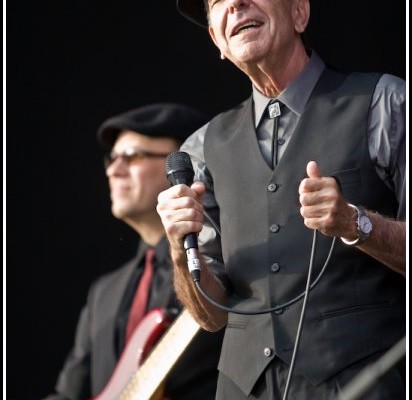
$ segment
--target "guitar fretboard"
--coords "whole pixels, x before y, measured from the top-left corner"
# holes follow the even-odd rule
[[[152,400],[156,399],[156,392],[178,359],[188,346],[200,328],[200,327],[185,308],[171,326],[164,334],[150,353],[142,365],[131,378],[129,382],[122,391],[118,397],[119,400]]]

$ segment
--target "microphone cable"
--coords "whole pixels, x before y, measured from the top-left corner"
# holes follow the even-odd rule
[[[308,272],[305,289],[302,293],[282,304],[262,310],[250,311],[239,310],[233,307],[228,307],[212,299],[201,287],[200,280],[201,263],[199,258],[198,251],[197,237],[194,233],[187,235],[184,239],[184,247],[186,251],[189,271],[196,287],[206,300],[218,308],[228,312],[245,315],[257,315],[275,312],[290,306],[304,297],[299,321],[289,370],[282,400],[286,400],[289,391],[291,379],[294,370],[296,358],[303,326],[303,322],[306,311],[308,297],[310,292],[319,282],[324,273],[332,255],[336,241],[336,237],[333,237],[328,255],[322,268],[314,282],[311,284],[311,277],[313,269],[317,238],[317,230],[314,230]],[[172,185],[183,183],[189,185],[193,182],[194,172],[190,157],[186,152],[176,152],[169,155],[166,163],[167,177]],[[218,225],[204,209],[204,214],[219,235],[221,237],[221,231]]]
[[[314,230],[313,235],[313,239],[310,259],[307,278],[304,298],[303,300],[301,313],[297,331],[290,365],[283,397],[282,400],[286,400],[288,395],[289,390],[292,376],[294,370],[296,358],[303,326],[303,322],[306,311],[307,302],[310,290],[310,282],[313,269],[313,262],[315,253],[317,237],[317,230]]]
[[[336,240],[336,237],[333,237],[329,252],[322,268],[315,280],[310,285],[310,276],[307,282],[308,288],[287,302],[262,310],[246,311],[226,306],[218,302],[209,296],[207,292],[205,292],[200,283],[200,268],[190,269],[191,276],[198,290],[206,300],[221,310],[242,315],[258,315],[270,313],[282,310],[294,304],[304,297],[307,290],[310,291],[318,284],[324,273],[332,255]],[[309,269],[312,269],[313,260],[316,244],[316,231],[314,229],[310,263]],[[219,235],[221,235],[219,227],[208,214],[204,212],[205,215],[214,227]]]
[[[314,230],[309,264],[305,290],[297,296],[289,301],[277,306],[268,309],[252,311],[249,312],[225,306],[212,299],[202,288],[200,282],[200,269],[192,269],[191,274],[194,282],[198,290],[206,300],[220,309],[237,314],[248,315],[258,315],[273,312],[287,307],[297,302],[303,297],[302,309],[300,315],[292,356],[288,373],[284,392],[282,400],[287,400],[288,395],[293,374],[302,331],[304,318],[306,313],[307,303],[310,291],[317,285],[323,275],[326,268],[329,263],[336,241],[336,237],[333,237],[330,249],[328,255],[322,268],[317,277],[312,284],[310,283],[312,274],[317,240],[317,230]],[[216,223],[212,222],[209,215],[205,214],[217,231],[220,236],[220,229],[218,229]]]
[[[270,313],[283,309],[292,305],[301,299],[305,295],[306,290],[290,300],[284,303],[267,309],[247,312],[226,306],[217,302],[208,295],[203,289],[200,284],[200,276],[201,264],[198,252],[197,234],[192,233],[185,236],[184,241],[184,246],[187,257],[189,271],[194,282],[200,293],[213,305],[225,311],[245,315],[256,315]],[[188,153],[180,151],[176,151],[169,154],[166,161],[166,172],[167,178],[172,185],[183,184],[189,186],[193,183],[194,173],[192,162]],[[324,265],[313,283],[309,285],[310,277],[308,281],[309,291],[313,289],[318,283],[323,275],[326,268],[330,260],[336,241],[336,237],[333,238],[330,249]],[[203,210],[205,216],[213,226],[217,233],[221,236],[221,231],[219,226],[207,212]],[[315,250],[316,236],[316,231],[314,231],[314,238],[312,246],[312,254]],[[311,260],[310,264],[313,264],[313,260]]]

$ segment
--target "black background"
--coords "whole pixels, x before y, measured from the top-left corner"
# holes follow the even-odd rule
[[[96,129],[103,120],[118,113],[150,102],[175,101],[196,105],[213,114],[237,104],[250,93],[250,84],[246,77],[227,61],[222,61],[206,32],[180,17],[175,9],[174,0],[149,1],[127,0],[106,1],[86,0],[8,1],[6,14],[7,30],[7,152],[6,210],[7,308],[6,321],[7,399],[37,399],[52,391],[57,374],[72,343],[77,318],[92,279],[129,258],[135,250],[136,238],[129,228],[111,216],[108,191],[101,160],[101,150],[95,140]],[[402,1],[352,0],[312,0],[312,17],[307,36],[308,41],[328,63],[343,69],[389,72],[406,78],[406,3]]]

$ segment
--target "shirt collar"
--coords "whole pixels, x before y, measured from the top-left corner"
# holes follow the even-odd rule
[[[287,108],[299,116],[303,113],[305,106],[314,87],[325,67],[325,64],[319,56],[313,50],[309,61],[301,72],[279,95],[276,99],[277,99],[287,106]],[[255,121],[254,121],[256,129],[259,124],[261,119],[269,103],[273,99],[265,96],[253,86],[253,93],[252,94],[254,103]]]
[[[161,264],[163,264],[167,259],[168,261],[169,253],[169,245],[167,240],[165,236],[154,246],[156,261],[156,265]],[[147,249],[153,246],[150,246],[142,240],[140,240],[138,247],[137,256],[138,254],[138,259],[140,260],[144,259]]]

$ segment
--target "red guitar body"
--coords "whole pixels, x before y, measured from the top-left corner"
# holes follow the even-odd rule
[[[147,356],[153,348],[159,339],[171,324],[173,320],[161,309],[154,309],[146,315],[133,333],[127,344],[109,381],[103,390],[94,400],[111,400],[116,399],[134,375]]]

